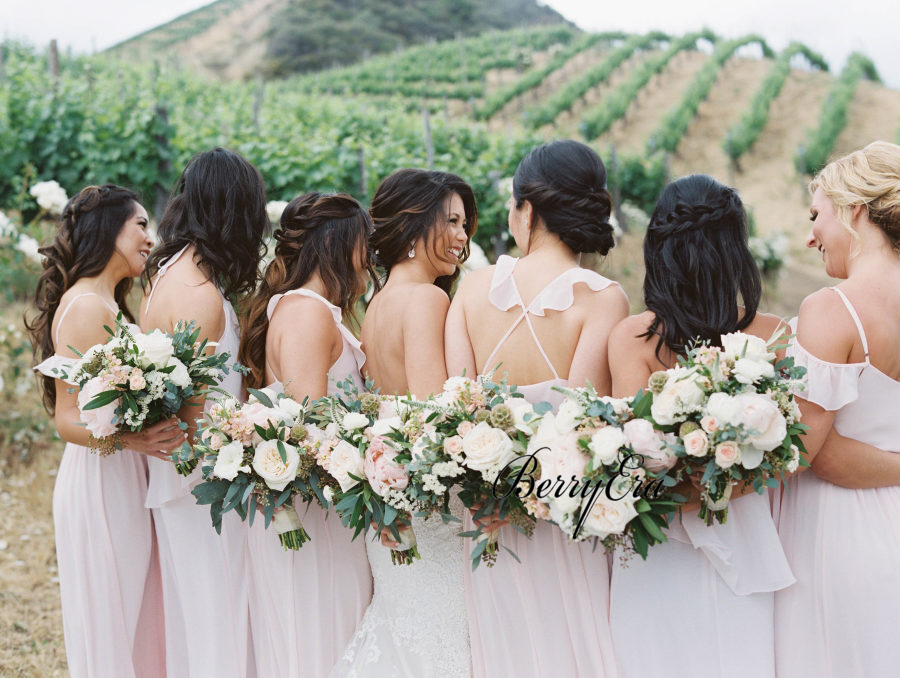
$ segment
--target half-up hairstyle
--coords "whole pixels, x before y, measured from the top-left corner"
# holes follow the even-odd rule
[[[51,329],[63,294],[80,279],[99,275],[108,264],[115,250],[115,242],[126,221],[134,216],[139,199],[135,192],[115,185],[87,186],[70,199],[63,210],[57,233],[52,243],[38,250],[43,257],[43,271],[38,281],[34,296],[34,306],[37,312],[24,323],[30,335],[36,363],[47,359],[55,353]],[[118,282],[114,292],[115,301],[129,321],[134,322],[134,318],[125,301],[134,281],[130,277]],[[40,374],[43,404],[51,415],[55,410],[55,378]]]
[[[454,193],[460,195],[465,211],[465,231],[469,239],[457,263],[462,264],[469,256],[469,243],[477,228],[477,208],[473,188],[460,177],[451,173],[419,169],[401,169],[394,172],[382,181],[375,194],[369,211],[375,228],[368,243],[376,264],[386,270],[386,278],[395,264],[406,258],[411,244],[424,234],[427,256],[431,256],[432,243],[439,230],[446,227],[446,202]],[[435,284],[449,294],[453,284],[459,274],[458,268],[454,274],[437,278]]]
[[[375,276],[368,253],[367,242],[372,226],[369,216],[354,198],[345,194],[323,194],[314,192],[296,198],[287,205],[281,217],[281,228],[275,232],[275,257],[267,268],[260,286],[252,297],[242,330],[239,361],[251,370],[244,380],[250,388],[260,388],[265,385],[265,350],[268,325],[267,308],[272,296],[302,287],[315,273],[319,274],[326,291],[326,298],[341,309],[345,317],[349,316],[358,324],[353,308],[358,296],[355,262],[362,253],[363,261],[373,280]]]
[[[811,193],[819,186],[835,206],[837,218],[858,242],[859,235],[850,225],[853,208],[859,205],[865,205],[869,219],[885,233],[896,253],[900,253],[900,146],[884,141],[877,141],[826,165],[810,184]]]
[[[683,354],[691,340],[708,340],[711,345],[721,345],[720,335],[745,329],[755,318],[761,295],[761,277],[747,244],[748,234],[746,213],[737,192],[706,175],[698,174],[680,178],[665,188],[652,215],[644,241],[645,278],[644,298],[647,309],[653,312],[654,319],[642,337],[658,336],[656,354],[659,359],[664,346],[676,354]],[[738,293],[743,301],[744,313],[740,318]]]
[[[609,223],[613,200],[606,188],[607,172],[598,154],[588,146],[573,140],[561,140],[535,147],[520,163],[513,177],[513,195],[517,208],[521,208],[525,201],[531,203],[534,214],[541,219],[547,230],[558,235],[562,242],[574,252],[596,252],[604,256],[614,245],[613,228]]]
[[[148,259],[144,277],[146,288],[162,263],[188,245],[193,245],[198,266],[221,290],[226,297],[235,298],[245,295],[254,289],[258,278],[258,264],[265,251],[264,239],[269,229],[264,182],[258,170],[238,153],[220,147],[197,155],[192,158],[178,179],[157,230],[159,243]]]

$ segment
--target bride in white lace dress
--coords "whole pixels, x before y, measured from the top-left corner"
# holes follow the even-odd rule
[[[468,253],[468,241],[476,226],[477,216],[473,191],[461,178],[444,172],[407,169],[397,171],[382,182],[373,199],[371,211],[375,229],[369,241],[377,262],[389,274],[384,286],[369,305],[362,328],[363,347],[367,360],[364,370],[380,393],[426,395],[440,391],[446,378],[443,348],[444,322],[449,305],[448,288],[457,274],[457,265]],[[357,630],[331,674],[332,678],[468,678],[471,674],[471,657],[464,594],[464,572],[468,564],[458,523],[444,524],[438,515],[426,519],[413,517],[412,524],[421,558],[406,566],[392,565],[388,547],[392,544],[390,536],[368,541],[367,549],[374,581],[374,597]],[[463,505],[455,498],[450,505],[456,518],[462,518]]]

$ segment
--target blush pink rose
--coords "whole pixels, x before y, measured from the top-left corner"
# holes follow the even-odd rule
[[[642,456],[644,460],[643,467],[652,472],[657,472],[669,469],[676,463],[677,457],[668,450],[661,433],[655,430],[651,422],[645,419],[632,419],[624,424],[623,431],[635,453]]]
[[[405,467],[394,460],[398,452],[387,443],[383,437],[377,435],[367,447],[365,456],[364,467],[365,474],[373,489],[379,496],[384,497],[391,490],[403,490],[409,485]]]
[[[725,469],[730,467],[740,460],[741,452],[739,445],[732,441],[725,441],[717,445],[715,449],[715,460],[717,465],[721,468]]]
[[[119,398],[99,408],[88,410],[83,409],[95,396],[111,389],[103,377],[95,377],[84,384],[77,397],[77,402],[80,412],[80,421],[85,424],[88,431],[96,438],[106,437],[116,432],[118,428],[114,422],[116,409],[119,404]]]
[[[466,420],[460,423],[457,428],[457,434],[464,438],[476,425],[470,421]]]

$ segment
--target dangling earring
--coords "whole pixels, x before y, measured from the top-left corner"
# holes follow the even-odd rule
[[[408,258],[412,259],[413,258],[415,257],[415,246],[413,245],[409,251],[408,254]]]

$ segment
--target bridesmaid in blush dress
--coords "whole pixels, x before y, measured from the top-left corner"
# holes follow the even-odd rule
[[[774,593],[795,581],[783,553],[767,497],[751,491],[744,496],[733,493],[726,523],[708,526],[698,518],[696,500],[684,507],[667,528],[668,541],[650,548],[646,561],[636,556],[625,562],[616,555],[613,562],[610,621],[622,676],[626,678],[688,677],[721,678],[762,678],[775,675],[773,614]],[[761,291],[760,275],[747,245],[746,216],[738,193],[705,175],[693,175],[676,180],[664,190],[651,218],[644,241],[645,276],[644,299],[648,310],[620,322],[609,341],[614,396],[627,398],[646,386],[650,373],[672,367],[692,338],[720,345],[720,335],[740,330],[767,340],[783,325],[777,317],[757,312]]]
[[[780,677],[792,678],[796,676],[885,678],[896,675],[900,664],[900,426],[900,230],[900,146],[877,142],[827,165],[812,182],[811,230],[806,245],[821,250],[827,275],[843,280],[837,287],[821,289],[805,299],[792,325],[797,335],[789,351],[797,363],[807,368],[807,385],[799,400],[804,423],[811,427],[805,442],[813,467],[792,477],[782,499],[779,530],[798,584],[777,594],[775,608],[777,670]]]
[[[239,154],[219,148],[195,155],[181,175],[158,228],[160,244],[147,261],[147,283],[141,309],[141,326],[146,332],[156,328],[171,332],[179,321],[194,320],[217,353],[228,353],[233,368],[239,347],[239,324],[229,297],[245,295],[255,289],[265,233],[269,228],[263,182],[257,170]],[[201,480],[199,467],[186,478],[177,474],[171,461],[152,459],[146,505],[152,509],[160,551],[166,619],[166,651],[168,676],[238,678],[255,675],[250,644],[246,544],[249,527],[231,512],[223,518],[221,536],[212,528],[208,508],[197,504],[190,490]],[[193,436],[196,421],[212,400],[186,404],[181,413]],[[244,397],[240,374],[232,369],[218,386],[236,398]]]
[[[110,434],[93,426],[90,432],[80,421],[76,392],[69,393],[70,386],[54,377],[54,369],[73,366],[77,358],[71,347],[81,352],[110,338],[103,325],[113,327],[120,310],[127,321],[134,321],[125,301],[134,278],[140,275],[153,242],[147,231],[148,218],[135,193],[113,185],[86,187],[66,204],[54,243],[41,249],[45,265],[35,293],[36,312],[27,324],[37,356],[44,361],[35,368],[40,372],[45,406],[53,415],[60,436],[66,443],[53,494],[53,514],[68,671],[75,678],[104,676],[128,678],[165,676],[164,635],[158,559],[150,511],[144,507],[147,484],[147,458],[166,459],[166,452],[178,448],[184,440],[176,419],[161,422],[135,433]],[[90,447],[112,448],[117,444],[122,449],[103,457]]]
[[[500,365],[497,377],[506,376],[532,402],[548,401],[556,407],[563,397],[553,386],[581,386],[590,381],[600,393],[610,393],[610,377],[606,356],[607,339],[614,325],[627,314],[627,299],[618,284],[580,266],[581,252],[607,253],[614,245],[605,167],[593,149],[574,141],[557,141],[534,149],[520,164],[515,173],[508,225],[524,258],[500,257],[495,266],[477,270],[463,278],[450,309],[446,327],[447,364],[450,375],[486,373]],[[474,673],[477,678],[565,676],[588,678],[617,676],[608,619],[609,572],[607,558],[588,543],[572,543],[560,529],[541,521],[530,540],[509,526],[501,528],[499,541],[516,553],[522,563],[503,553],[492,568],[466,569],[466,590]],[[472,519],[468,515],[466,529],[472,529]]]
[[[291,201],[284,210],[276,237],[275,259],[268,266],[264,279],[252,300],[242,336],[240,361],[251,369],[246,385],[285,393],[298,402],[317,399],[337,391],[337,383],[350,379],[361,392],[365,386],[359,372],[365,360],[358,341],[342,322],[366,287],[371,270],[366,243],[372,225],[367,213],[351,196],[310,193]],[[305,507],[296,499],[295,506],[311,541],[297,551],[284,551],[272,530],[254,529],[265,521],[258,515],[249,539],[249,601],[258,676],[301,676],[319,678],[326,677],[354,632],[372,596],[372,578],[362,537],[352,542],[352,532],[314,502]]]

